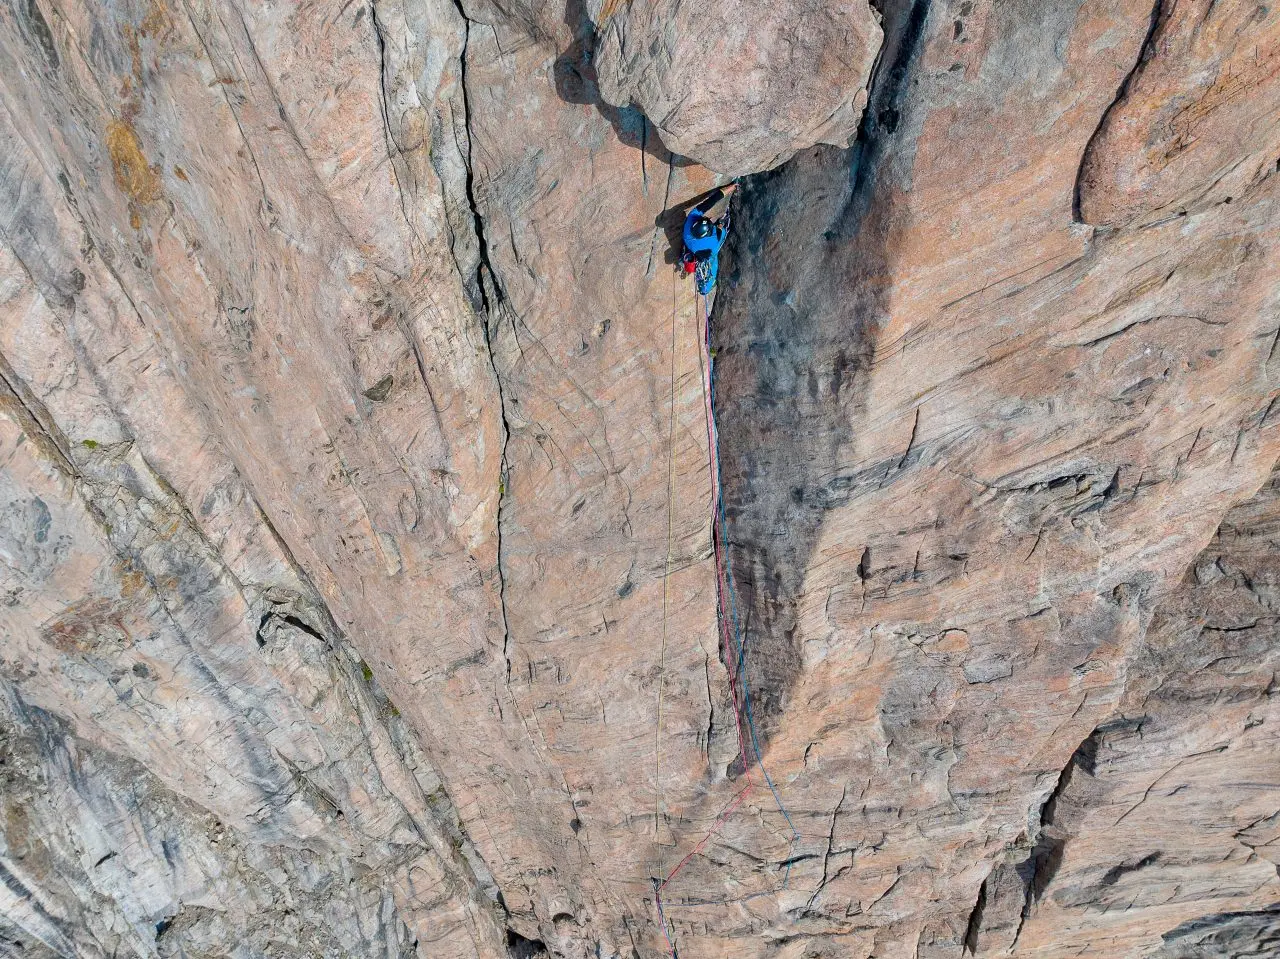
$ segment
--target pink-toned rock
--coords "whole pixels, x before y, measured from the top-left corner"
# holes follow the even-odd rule
[[[1074,216],[1101,195],[1079,175],[1086,151],[1147,168],[1107,132],[1117,91],[1151,51],[1149,2],[886,3],[883,58],[855,148],[813,147],[739,193],[712,322],[727,542],[751,713],[737,707],[718,623],[700,303],[672,263],[683,211],[724,173],[771,165],[800,146],[834,110],[847,137],[873,48],[866,31],[822,41],[848,68],[795,56],[853,7],[774,6],[749,33],[730,23],[715,89],[751,101],[740,130],[722,111],[683,114],[710,169],[673,156],[662,109],[601,91],[616,83],[657,99],[705,90],[691,30],[665,38],[654,9],[433,0],[300,6],[33,3],[0,12],[0,493],[0,937],[4,950],[39,956],[224,954],[624,957],[734,957],[1178,956],[1263,950],[1274,924],[1272,582],[1280,177],[1251,175],[1240,191],[1165,220],[1164,176],[1136,177],[1105,231]],[[1163,90],[1243,55],[1230,30],[1145,60]],[[1253,164],[1264,142],[1250,135],[1188,147],[1188,184],[1229,154]],[[739,759],[738,726],[753,728],[772,786]],[[790,80],[787,98],[749,75],[762,62]],[[681,5],[672,24],[731,14]],[[1160,13],[1179,37],[1183,3]]]
[[[866,104],[866,87],[883,38],[878,16],[866,0],[806,0],[780,4],[766,0],[713,4],[690,4],[675,0],[658,3],[623,3],[618,0],[592,0],[588,8],[599,35],[593,61],[603,99],[619,107],[638,107],[656,127],[669,151],[691,158],[720,174],[739,176],[773,168],[813,144],[851,145]]]
[[[1078,209],[1085,222],[1104,226],[1181,213],[1219,203],[1230,203],[1277,169],[1280,141],[1280,10],[1244,0],[1182,0],[1156,5],[1150,35],[1137,62],[1086,151],[1080,175]]]
[[[1016,942],[1018,953],[1051,957],[1096,952],[1102,942],[1114,955],[1193,956],[1260,956],[1280,927],[1275,908],[1278,825],[1274,797],[1280,785],[1276,761],[1276,603],[1280,577],[1280,478],[1275,473],[1254,499],[1229,511],[1213,539],[1155,613],[1118,717],[1095,730],[1078,748],[1041,813],[1041,827],[1026,860],[997,868],[983,885],[987,893],[970,928],[976,955],[999,954],[1001,945]],[[1032,894],[1016,896],[1016,918],[1002,927],[992,921],[993,891],[1009,881]]]

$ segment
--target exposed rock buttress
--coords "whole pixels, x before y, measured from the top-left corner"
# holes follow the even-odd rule
[[[759,957],[1270,956],[1278,937],[1276,649],[1280,123],[1275,10],[1232,0],[980,0],[719,5],[400,0],[325,5],[11,0],[0,16],[0,953],[28,956],[639,957]],[[717,583],[701,305],[674,263],[684,211],[727,175],[744,175],[711,319],[728,586]],[[733,603],[747,653],[724,653],[719,596]],[[738,737],[750,725],[771,790]]]

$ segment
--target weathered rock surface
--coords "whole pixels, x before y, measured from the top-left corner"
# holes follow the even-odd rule
[[[996,952],[1013,943],[1031,955],[1066,956],[1105,945],[1111,953],[1177,957],[1270,955],[1280,942],[1275,912],[1280,825],[1274,798],[1280,788],[1275,691],[1280,589],[1280,477],[1275,473],[1255,498],[1229,511],[1216,535],[1156,611],[1134,663],[1118,716],[1094,730],[1077,749],[1040,813],[1040,827],[1033,847],[997,867],[984,883],[983,904],[970,922],[971,941],[980,952]],[[1019,894],[1007,920],[993,923],[993,892],[1015,876]]]
[[[1274,120],[1280,105],[1280,11],[1259,3],[1180,2],[1155,4],[1150,31],[1137,62],[1086,151],[1080,175],[1079,210],[1085,222],[1114,225],[1145,216],[1176,215],[1230,201],[1275,171],[1280,135]]]
[[[1276,555],[1280,190],[1273,14],[1246,2],[909,2],[885,4],[879,67],[864,95],[881,30],[865,4],[720,6],[396,0],[321,5],[11,2],[0,20],[0,949],[32,956],[661,956],[669,951],[653,887],[687,859],[663,890],[667,931],[684,956],[1263,956],[1277,933]],[[779,800],[739,760],[738,715],[718,634],[700,306],[669,256],[685,207],[724,174],[766,169],[742,190],[712,323],[727,530],[751,719]]]
[[[599,35],[594,62],[602,97],[617,107],[637,107],[655,124],[667,148],[723,174],[738,176],[770,169],[816,143],[848,147],[855,137],[866,101],[866,86],[883,37],[876,14],[865,0],[804,0],[783,4],[762,0],[717,4],[689,4],[674,0],[658,3],[624,3],[619,0],[592,0],[588,8]]]

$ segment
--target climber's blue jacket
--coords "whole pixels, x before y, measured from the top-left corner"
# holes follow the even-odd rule
[[[706,200],[691,210],[686,218],[683,231],[683,240],[687,257],[697,261],[699,268],[697,274],[697,289],[699,294],[708,295],[715,285],[718,273],[718,254],[727,237],[727,230],[718,223],[711,222],[711,232],[707,237],[694,236],[693,227],[698,221],[706,219],[709,212],[723,197],[723,192],[717,188]]]

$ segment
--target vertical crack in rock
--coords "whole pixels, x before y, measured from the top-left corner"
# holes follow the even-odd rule
[[[1103,112],[1097,126],[1091,135],[1081,156],[1076,175],[1072,199],[1072,218],[1075,223],[1084,224],[1081,210],[1082,183],[1086,167],[1095,144],[1106,128],[1113,113],[1125,100],[1136,76],[1153,55],[1153,41],[1164,15],[1165,0],[1154,0],[1146,34],[1133,65],[1121,83],[1114,98]]]
[[[512,675],[512,666],[510,642],[510,628],[507,609],[506,584],[505,580],[502,526],[503,520],[503,507],[506,497],[506,449],[510,434],[505,415],[505,398],[495,364],[494,373],[499,385],[500,402],[504,404],[503,421],[503,435],[498,500],[496,515],[497,560],[496,567],[503,638],[503,654],[505,665],[505,680],[509,685]]]
[[[507,589],[505,569],[505,539],[503,533],[504,515],[508,492],[508,448],[512,431],[508,415],[508,398],[494,349],[492,328],[490,322],[492,314],[486,313],[481,322],[483,337],[499,401],[501,435],[496,513],[495,518],[496,554],[496,572],[502,635],[502,648],[505,665],[505,683],[510,684],[513,672],[510,625],[507,602]],[[487,254],[482,240],[481,251],[481,262],[487,265]],[[503,300],[497,300],[497,309],[510,309]],[[479,223],[480,215],[477,210],[476,217]]]
[[[510,428],[506,395],[493,339],[494,322],[507,303],[489,256],[489,249],[476,181],[467,68],[472,24],[460,0],[439,3],[424,11],[420,4],[411,11],[385,3],[372,7],[373,33],[378,46],[380,109],[383,121],[385,145],[396,182],[401,210],[413,235],[422,244],[415,213],[409,206],[423,186],[409,157],[425,147],[402,144],[404,122],[395,105],[407,95],[417,110],[427,98],[448,109],[452,118],[460,112],[461,130],[455,118],[451,146],[436,125],[425,148],[439,185],[446,212],[445,223],[450,239],[449,252],[468,302],[479,324],[500,405],[502,426],[495,539],[497,556],[496,571],[506,677],[509,682],[512,670],[506,599],[502,527]],[[424,14],[447,12],[461,44],[457,57],[457,91],[432,90],[406,94],[396,77],[416,88],[422,66],[415,58],[413,32]],[[426,361],[417,337],[407,327],[403,329],[439,427],[440,408],[430,385]]]
[[[744,179],[711,334],[717,354],[716,406],[722,446],[726,535],[746,656],[742,676],[763,749],[772,735],[802,665],[797,605],[827,513],[910,472],[923,441],[914,437],[907,451],[856,473],[847,469],[858,424],[866,415],[872,355],[887,312],[892,196],[877,174],[915,136],[906,101],[929,22],[930,0],[903,0],[885,4],[883,61],[877,67],[858,139],[850,149],[819,147],[803,152],[780,169]],[[832,301],[824,276],[843,275],[850,278],[838,304]],[[775,236],[789,237],[785,246],[770,241]]]
[[[474,138],[471,127],[471,111],[470,94],[467,79],[467,63],[470,46],[470,35],[473,23],[466,13],[461,0],[454,0],[455,7],[464,24],[464,39],[459,58],[459,85],[462,91],[463,123],[468,137],[464,159],[466,197],[472,214],[474,231],[478,245],[479,257],[474,282],[479,301],[479,308],[487,317],[503,298],[490,259],[483,218],[477,199],[475,183]]]
[[[505,683],[510,683],[513,668],[504,561],[503,522],[507,491],[507,448],[511,433],[506,394],[494,337],[496,320],[508,306],[492,264],[478,191],[474,157],[471,96],[467,73],[472,23],[460,0],[452,0],[452,4],[442,3],[436,10],[455,12],[460,21],[461,47],[456,51],[457,89],[443,98],[452,119],[452,136],[447,138],[433,127],[429,158],[439,182],[446,211],[450,254],[482,339],[499,406],[501,435],[499,441],[495,531],[497,613],[500,620]],[[462,878],[473,902],[498,918],[493,935],[510,946],[509,912],[498,885],[463,831],[462,822],[454,815],[442,840],[432,832],[425,837]],[[390,18],[375,18],[374,25],[379,44],[382,111],[385,120],[392,115],[394,91],[388,81],[388,44],[411,47],[414,39],[399,36],[399,31],[413,31],[413,22],[392,14]],[[415,337],[407,332],[423,382],[430,394],[425,366]],[[398,754],[416,746],[407,731],[394,744]],[[388,152],[401,148],[391,135],[396,127],[388,121]],[[420,180],[409,166],[410,180],[417,190]],[[366,666],[364,679],[376,686]],[[402,205],[413,198],[400,191]],[[414,823],[421,833],[431,825]],[[410,218],[410,226],[416,234],[416,224]],[[432,409],[439,409],[432,395]],[[417,71],[414,67],[413,82],[417,83]]]
[[[507,396],[494,345],[494,324],[500,312],[509,308],[490,258],[484,220],[477,194],[474,154],[474,137],[471,126],[472,110],[467,72],[471,30],[474,24],[460,0],[453,0],[453,5],[463,24],[463,42],[458,59],[458,82],[461,92],[463,128],[466,136],[465,148],[459,145],[464,171],[465,202],[470,214],[478,256],[474,276],[460,275],[478,317],[499,401],[501,425],[500,462],[495,529],[497,562],[496,569],[506,682],[511,682],[512,666],[504,562],[503,520],[507,489],[507,449],[511,434]],[[464,268],[454,257],[461,274]]]
[[[1142,721],[1121,718],[1099,725],[1079,745],[1063,768],[1055,784],[1040,809],[1030,856],[1016,868],[1024,889],[1023,905],[1013,940],[1015,947],[1027,921],[1060,867],[1066,846],[1073,834],[1080,811],[1077,807],[1081,801],[1089,798],[1090,791],[1086,788],[1073,788],[1077,775],[1092,780],[1096,777],[1098,753],[1108,734],[1138,727]],[[1071,815],[1066,815],[1064,807],[1070,801],[1072,805]]]
[[[976,956],[978,945],[978,937],[980,932],[988,894],[988,885],[990,881],[990,875],[980,886],[978,896],[967,920],[962,942],[964,952]]]

